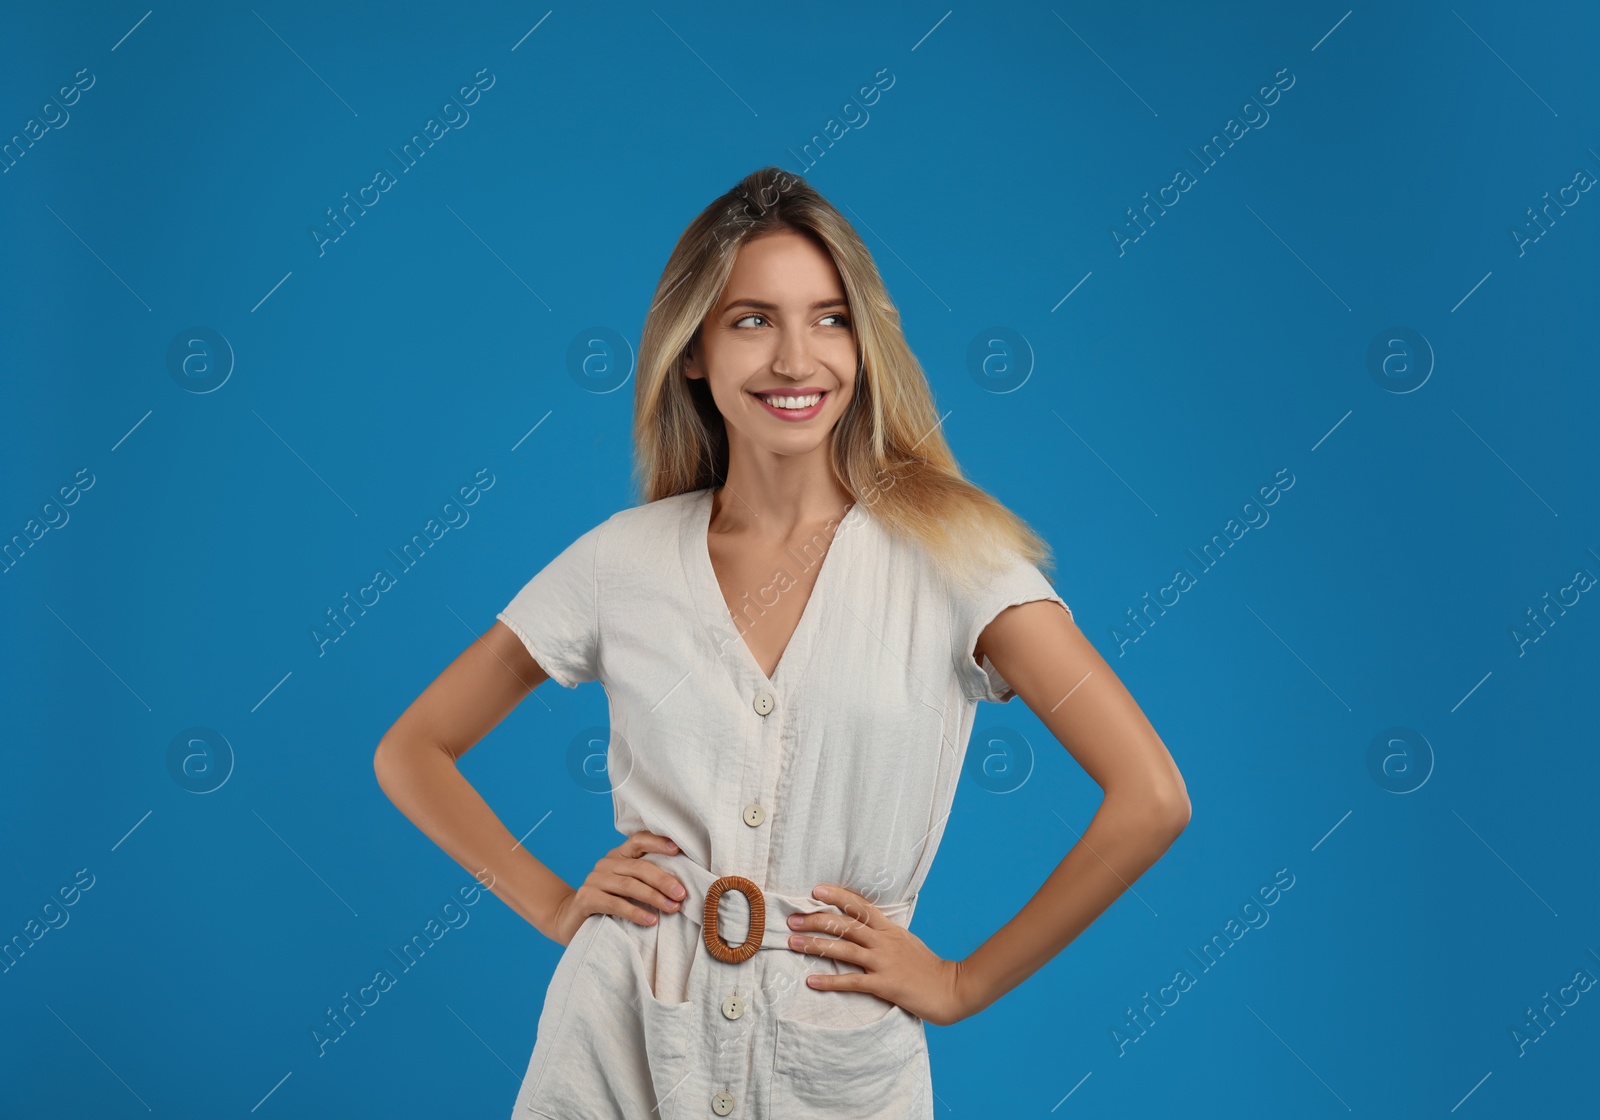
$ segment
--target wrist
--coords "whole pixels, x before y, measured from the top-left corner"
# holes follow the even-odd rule
[[[566,910],[570,902],[576,896],[576,889],[562,883],[560,889],[554,892],[552,899],[548,901],[540,917],[540,921],[535,923],[537,929],[549,939],[565,946],[566,941],[562,936]]]
[[[982,973],[980,964],[970,956],[955,962],[954,996],[957,1019],[963,1019],[975,1015],[988,1007],[994,1000],[990,993],[988,984]]]
[[[953,1022],[968,1018],[985,1008],[989,1001],[983,998],[980,980],[970,962],[970,958],[953,961],[953,976],[951,985],[953,1009]]]

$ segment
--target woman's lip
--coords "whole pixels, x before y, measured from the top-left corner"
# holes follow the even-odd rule
[[[819,414],[826,403],[830,391],[822,390],[820,399],[813,405],[804,409],[784,409],[773,406],[760,394],[752,394],[763,406],[766,411],[780,419],[795,422],[807,420]],[[782,396],[797,395],[803,396],[808,394],[793,394],[782,393],[774,395]]]

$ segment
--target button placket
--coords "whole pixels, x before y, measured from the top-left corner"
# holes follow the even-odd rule
[[[757,882],[765,885],[770,862],[770,820],[784,734],[780,696],[769,680],[746,674],[744,682],[755,717],[747,745],[740,745],[745,755],[738,813],[742,825],[733,832],[731,869],[742,869]],[[719,1090],[710,1103],[714,1114],[722,1117],[735,1111],[737,1093],[748,1093],[756,1072],[751,1056],[765,1046],[766,1017],[746,1014],[757,1009],[753,999],[764,971],[759,950],[749,961],[734,967],[718,965],[722,991],[710,1019],[720,1025],[713,1060],[713,1086]],[[747,937],[755,931],[747,927]]]
[[[771,847],[764,836],[771,803],[774,745],[783,740],[778,692],[765,677],[756,677],[747,670],[738,676],[755,716],[750,722],[750,735],[739,747],[743,762],[733,770],[739,774],[739,785],[728,791],[740,798],[732,808],[742,822],[728,834],[730,859],[721,869],[724,875],[746,870],[757,883],[765,883]],[[709,1023],[715,1024],[709,1063],[712,1115],[732,1115],[739,1097],[749,1093],[755,1071],[751,1058],[759,1046],[757,1035],[763,1027],[762,1016],[752,1016],[752,993],[760,982],[763,955],[759,952],[737,966],[712,961],[713,982]],[[756,931],[746,925],[746,939]],[[702,945],[697,952],[710,952]]]
[[[752,876],[765,887],[778,887],[771,876],[775,826],[781,826],[785,807],[779,803],[778,792],[792,738],[791,715],[794,710],[791,692],[772,689],[774,711],[763,719],[757,787],[744,812],[752,858],[746,864],[754,870]],[[771,1077],[770,1060],[776,1026],[772,1010],[774,995],[771,985],[778,975],[773,966],[787,964],[765,949],[755,953],[745,1015],[741,1021],[745,1028],[752,1078]],[[781,672],[787,673],[804,664],[803,649],[794,647],[792,639]],[[784,688],[790,687],[790,678],[784,677]],[[769,921],[777,919],[769,906]]]

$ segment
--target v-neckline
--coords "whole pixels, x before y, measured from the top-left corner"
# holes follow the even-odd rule
[[[735,656],[755,680],[774,690],[803,670],[811,652],[820,618],[832,606],[836,571],[848,561],[839,555],[842,543],[847,546],[861,515],[859,503],[854,503],[838,523],[803,610],[771,676],[765,673],[738,628],[721,587],[710,553],[709,534],[715,489],[703,489],[686,522],[686,539],[682,542],[692,574],[699,613],[714,638],[720,636],[725,655],[718,658],[732,670],[725,654],[726,644],[738,645],[740,652]]]

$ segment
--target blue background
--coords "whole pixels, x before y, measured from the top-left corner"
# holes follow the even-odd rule
[[[929,1032],[939,1115],[1525,1115],[1595,1110],[1600,991],[1585,993],[1521,1054],[1511,1030],[1581,969],[1597,977],[1595,704],[1600,592],[1587,591],[1541,632],[1525,616],[1600,563],[1592,437],[1600,192],[1581,193],[1533,244],[1512,234],[1580,169],[1600,178],[1595,16],[1577,5],[1466,3],[1360,8],[1246,4],[752,9],[745,5],[223,5],[7,7],[1,16],[0,133],[11,137],[86,66],[95,83],[1,178],[4,538],[20,534],[81,468],[94,477],[59,525],[7,561],[0,588],[8,651],[0,939],[16,937],[80,868],[94,883],[0,980],[0,1079],[6,1116],[504,1116],[511,1108],[559,947],[488,896],[320,1057],[311,1032],[472,879],[389,804],[372,775],[372,749],[404,707],[562,546],[635,498],[629,483],[632,392],[575,373],[568,347],[606,328],[634,344],[666,255],[693,214],[751,170],[773,163],[804,174],[859,228],[883,270],[965,471],[1048,536],[1077,621],[1141,704],[1186,776],[1194,820],[1170,852],[1065,952],[980,1016]],[[917,933],[943,956],[965,955],[1014,914],[1087,826],[1100,792],[1020,702],[981,710],[968,773],[917,915]],[[606,716],[602,689],[543,686],[462,762],[467,778],[536,855],[573,883],[616,841],[609,804],[570,776],[568,744]],[[494,485],[339,641],[318,647],[313,628],[483,468]],[[494,79],[463,122],[404,174],[391,154],[485,67]],[[1209,972],[1192,955],[1282,868],[1295,883]],[[1211,571],[1189,557],[1283,469],[1296,481]],[[172,376],[168,346],[202,335],[232,350],[231,376],[211,393]],[[1294,83],[1208,172],[1192,155],[1283,70]],[[399,181],[320,254],[309,230],[385,166]],[[168,759],[193,727],[224,737],[204,795]],[[885,67],[894,80],[859,125],[801,151]],[[1198,580],[1142,634],[1126,618],[1182,566]],[[1132,242],[1128,214],[1183,168],[1196,180]],[[1183,968],[1193,985],[1136,1030],[1126,1017]],[[1373,339],[1427,381],[1371,372]],[[1393,727],[1412,744],[1386,771],[1368,762]],[[1008,339],[975,376],[968,351]]]

